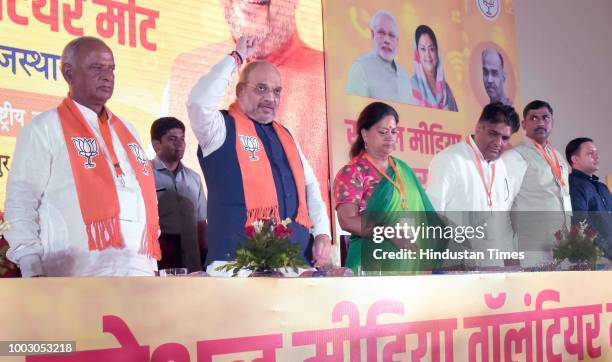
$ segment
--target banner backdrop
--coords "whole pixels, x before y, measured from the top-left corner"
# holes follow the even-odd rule
[[[13,279],[0,282],[0,297],[2,301],[0,337],[1,341],[75,341],[77,353],[60,355],[28,357],[25,361],[115,361],[167,361],[184,362],[257,361],[262,362],[335,361],[609,361],[612,357],[612,297],[608,288],[611,272],[556,272],[546,273],[484,274],[433,276],[293,279],[255,278],[75,278]],[[24,361],[23,357],[0,357],[2,361]],[[584,289],[584,280],[597,287]]]
[[[493,99],[499,99],[516,107],[520,104],[514,10],[513,0],[448,0],[430,1],[386,0],[378,1],[356,0],[324,0],[324,27],[331,162],[332,178],[347,161],[350,145],[356,138],[356,120],[361,110],[371,102],[382,101],[391,104],[400,115],[398,143],[394,155],[405,161],[412,167],[422,184],[426,184],[428,164],[432,157],[450,144],[457,143],[473,130],[483,107]],[[417,52],[415,33],[419,25],[426,25],[434,35],[429,35],[429,54]],[[384,12],[387,24],[381,27],[378,18],[375,25],[372,17],[380,11]],[[435,67],[435,85],[429,86],[426,74]],[[485,65],[483,53],[486,48],[492,63]],[[389,17],[394,18],[395,27],[388,24]],[[379,26],[376,32],[371,30],[372,25]]]
[[[68,90],[60,72],[60,55],[65,44],[77,36],[88,35],[102,38],[113,49],[116,65],[114,94],[108,105],[113,112],[128,119],[135,125],[144,145],[150,147],[149,131],[151,123],[160,116],[174,115],[188,124],[185,104],[191,87],[224,55],[234,49],[231,33],[254,33],[260,36],[272,33],[266,47],[259,55],[278,65],[285,81],[279,119],[294,131],[321,184],[323,194],[327,195],[328,164],[323,69],[321,5],[320,0],[295,0],[276,2],[261,7],[261,16],[269,17],[261,28],[252,30],[241,3],[225,0],[185,1],[139,0],[66,0],[32,1],[0,0],[0,205],[4,204],[6,182],[17,134],[37,114],[57,106]],[[190,167],[201,172],[196,157],[197,142],[187,125],[187,148],[184,161]],[[225,107],[233,98],[232,83],[220,107]]]

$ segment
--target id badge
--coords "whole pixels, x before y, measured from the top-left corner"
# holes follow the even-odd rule
[[[127,221],[134,221],[138,220],[138,209],[139,205],[137,192],[133,189],[124,187],[117,187],[117,191],[118,197],[120,201],[120,220]]]

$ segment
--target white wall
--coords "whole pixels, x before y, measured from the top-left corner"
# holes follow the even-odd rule
[[[515,0],[515,9],[516,13],[521,101],[523,105],[534,99],[540,99],[548,101],[554,109],[555,124],[552,137],[552,141],[556,148],[564,152],[567,142],[575,137],[586,136],[594,139],[600,151],[600,169],[597,174],[603,178],[612,174],[612,145],[610,141],[612,121],[612,20],[612,0]]]

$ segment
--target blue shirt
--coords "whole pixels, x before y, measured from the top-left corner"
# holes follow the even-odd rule
[[[578,170],[573,170],[569,177],[570,193],[573,211],[612,211],[612,197],[606,185],[600,182],[598,177],[594,175],[590,176]]]

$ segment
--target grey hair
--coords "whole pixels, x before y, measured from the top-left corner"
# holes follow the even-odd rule
[[[370,28],[373,32],[377,22],[381,16],[386,16],[390,18],[393,22],[395,26],[396,30],[398,30],[398,27],[396,19],[389,11],[385,10],[378,10],[371,19],[370,26]]]
[[[69,64],[74,65],[74,58],[81,46],[91,41],[96,41],[106,45],[101,39],[95,37],[89,36],[81,36],[69,42],[64,48],[62,52],[61,59],[61,67],[65,64]]]

